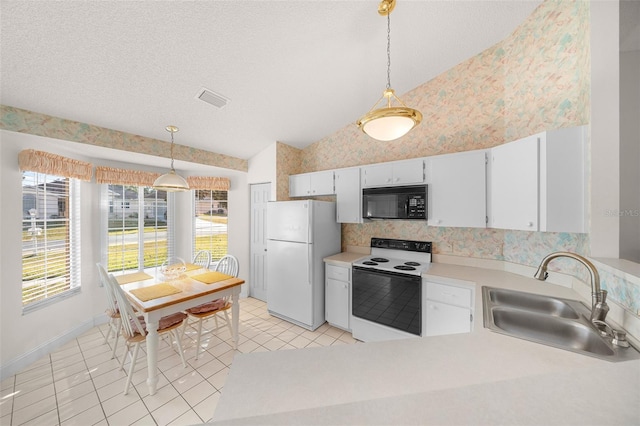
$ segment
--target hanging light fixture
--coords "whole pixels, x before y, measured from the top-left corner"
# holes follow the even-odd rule
[[[189,190],[189,186],[186,180],[180,176],[176,174],[174,167],[174,133],[179,130],[176,126],[170,125],[166,126],[166,130],[171,133],[171,170],[166,174],[162,175],[156,179],[153,185],[154,189],[167,191],[169,192]]]
[[[396,0],[382,0],[378,7],[378,13],[383,16],[387,16],[387,84],[382,96],[376,103],[369,112],[359,119],[356,123],[363,132],[373,138],[382,141],[389,141],[397,139],[403,136],[420,123],[422,119],[422,114],[418,111],[408,107],[395,95],[395,91],[391,88],[390,79],[390,15],[395,6]],[[394,101],[401,106],[392,106],[392,101]],[[380,108],[376,109],[381,103],[384,105]]]

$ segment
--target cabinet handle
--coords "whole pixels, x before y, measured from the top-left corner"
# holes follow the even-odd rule
[[[528,222],[527,225],[529,227],[533,227],[534,223],[533,225],[533,222]]]

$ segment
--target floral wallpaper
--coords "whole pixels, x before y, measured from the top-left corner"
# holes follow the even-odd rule
[[[8,106],[0,105],[0,128],[11,131],[31,134],[127,151],[152,155],[160,157],[170,158],[170,142],[162,141],[131,134],[83,123],[50,116]],[[174,144],[174,159],[242,171],[248,171],[248,161],[225,155],[202,150],[182,145]]]
[[[277,174],[276,191],[276,200],[289,200],[289,175],[301,173],[300,166],[300,162],[302,150],[285,144],[277,141],[276,146],[276,168]]]

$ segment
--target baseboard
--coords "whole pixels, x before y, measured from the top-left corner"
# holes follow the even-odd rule
[[[106,323],[109,320],[105,314],[101,315],[90,320],[86,321],[74,328],[44,343],[30,351],[16,358],[5,364],[0,366],[0,381],[12,376],[22,371],[41,358],[83,334],[87,331],[98,325]]]

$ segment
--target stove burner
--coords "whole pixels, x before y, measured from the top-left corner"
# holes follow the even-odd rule
[[[378,265],[378,263],[371,261],[366,261],[362,262],[364,265],[368,265],[373,266]]]
[[[376,257],[372,258],[371,257],[370,261],[382,263],[388,262],[389,260],[384,258]]]
[[[413,266],[420,266],[420,263],[412,261],[407,261],[409,262],[405,262],[404,265]]]
[[[404,265],[396,265],[398,266],[394,266],[394,270],[395,269],[401,270],[408,271],[416,270],[416,268],[412,266]]]

